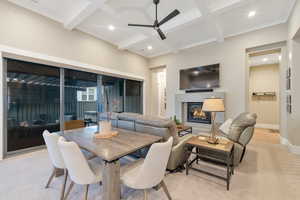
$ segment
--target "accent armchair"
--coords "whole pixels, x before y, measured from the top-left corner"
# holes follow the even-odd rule
[[[252,139],[255,127],[257,116],[255,113],[250,113],[244,112],[246,113],[242,113],[235,118],[232,123],[230,127],[228,135],[224,134],[221,135],[224,136],[230,140],[234,142],[234,165],[236,166],[242,161],[246,151],[246,147],[247,145],[250,141]]]

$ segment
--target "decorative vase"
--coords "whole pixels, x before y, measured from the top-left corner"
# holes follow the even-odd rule
[[[99,121],[99,133],[102,134],[102,133],[105,134],[110,133],[112,129],[111,121]]]

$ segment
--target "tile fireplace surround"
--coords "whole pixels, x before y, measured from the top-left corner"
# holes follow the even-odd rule
[[[179,120],[186,124],[184,125],[192,126],[194,132],[198,132],[204,131],[202,132],[207,132],[210,130],[211,126],[210,124],[200,123],[196,123],[188,122],[187,119],[187,107],[188,102],[204,102],[205,99],[214,97],[217,98],[221,98],[225,100],[225,93],[223,92],[206,92],[200,93],[202,92],[198,92],[196,93],[192,93],[176,94],[175,97],[175,112],[177,119],[181,119]],[[225,117],[225,113],[217,113],[216,118],[216,123],[220,123],[224,122]]]

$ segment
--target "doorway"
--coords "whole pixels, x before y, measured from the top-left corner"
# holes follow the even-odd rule
[[[280,116],[281,110],[280,101],[281,103],[280,78],[281,71],[280,69],[282,57],[281,48],[278,49],[266,50],[255,52],[250,52],[248,55],[248,64],[249,68],[248,79],[248,111],[252,113],[256,113],[258,117],[257,120],[256,129],[254,137],[255,138],[264,142],[279,143],[280,137],[279,133],[280,127]]]

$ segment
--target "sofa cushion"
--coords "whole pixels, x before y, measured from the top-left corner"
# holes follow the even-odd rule
[[[135,124],[135,122],[134,121],[122,120],[117,120],[117,128],[125,129],[127,130],[136,131]]]
[[[163,140],[166,141],[167,141],[170,136],[170,135],[169,131],[170,132],[169,128],[165,128],[152,126],[136,123],[136,131],[140,133],[144,133],[153,135],[163,137]]]
[[[141,116],[141,114],[133,113],[124,112],[119,114],[118,115],[118,119],[121,120],[134,121]]]
[[[146,127],[162,128],[163,129],[168,128],[170,136],[174,137],[173,138],[173,145],[174,145],[178,144],[179,140],[177,129],[175,122],[172,120],[164,118],[154,116],[150,116],[144,115],[136,119],[136,124],[138,124],[142,125]],[[167,139],[169,137],[164,137],[164,139]]]
[[[256,120],[257,116],[255,113],[241,113],[238,117],[234,119],[229,130],[228,138],[235,142],[239,142],[238,141],[240,137],[240,136],[244,130],[248,127],[254,126],[256,124]]]
[[[168,119],[159,117],[146,115],[144,115],[140,116],[140,117],[136,119],[136,123],[152,126],[162,128],[169,128],[172,124],[173,121]]]

